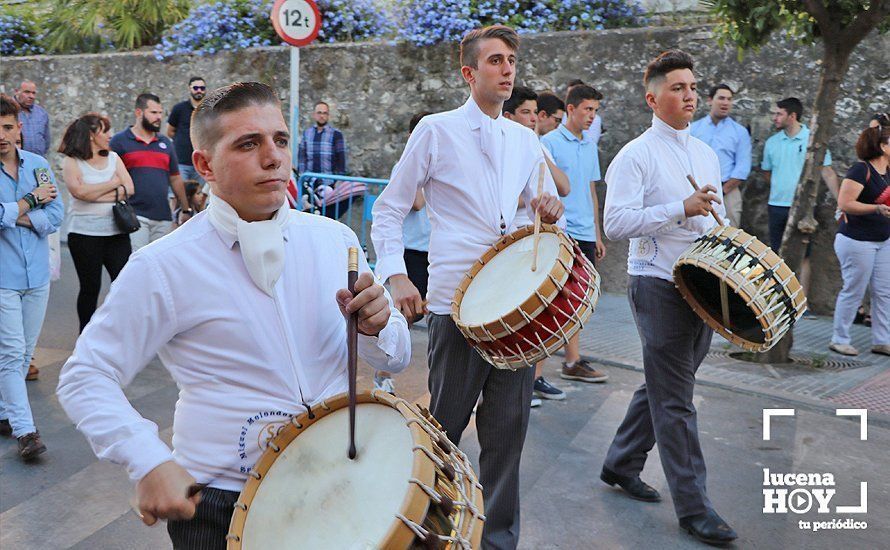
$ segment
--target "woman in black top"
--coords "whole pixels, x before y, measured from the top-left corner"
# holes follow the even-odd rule
[[[838,204],[843,213],[834,246],[841,266],[843,285],[836,302],[831,350],[846,355],[858,355],[858,350],[851,345],[850,328],[866,289],[870,284],[872,291],[872,352],[890,356],[890,169],[890,120],[885,115],[879,125],[865,130],[857,140],[856,153],[861,160],[849,169],[839,191]]]

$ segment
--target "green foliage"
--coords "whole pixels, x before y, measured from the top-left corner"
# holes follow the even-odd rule
[[[176,23],[187,16],[192,2],[185,0],[44,0],[43,5],[48,8],[46,45],[48,49],[58,52],[93,52],[108,49],[133,49],[158,42],[165,28]]]
[[[729,42],[738,46],[739,50],[756,49],[766,42],[771,33],[781,29],[804,44],[812,44],[819,40],[822,34],[815,20],[800,0],[701,0],[720,22],[717,27],[717,35],[721,44]],[[832,21],[838,24],[839,28],[846,28],[858,15],[882,0],[824,0]],[[890,30],[890,19],[885,18],[879,26],[880,33]]]

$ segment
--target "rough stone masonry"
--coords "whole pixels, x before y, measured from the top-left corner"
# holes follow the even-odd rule
[[[693,26],[550,33],[523,37],[517,81],[538,90],[555,89],[561,93],[567,80],[580,77],[605,93],[603,115],[606,131],[600,144],[603,171],[620,147],[647,127],[652,117],[643,100],[642,71],[649,60],[663,50],[678,47],[695,55],[702,93],[700,116],[706,115],[705,92],[713,83],[726,82],[737,91],[734,117],[750,127],[754,141],[754,164],[758,166],[764,141],[772,132],[769,113],[775,100],[795,95],[811,106],[818,84],[819,50],[781,37],[740,60],[734,48],[717,46],[708,26]],[[323,99],[332,104],[332,124],[344,130],[349,148],[349,171],[356,175],[386,178],[403,149],[410,115],[421,110],[436,111],[451,109],[465,101],[468,91],[459,74],[456,44],[424,48],[386,42],[313,45],[302,50],[300,97],[303,124],[308,124],[312,101]],[[286,48],[275,47],[206,56],[187,56],[160,63],[149,51],[69,56],[40,56],[3,59],[1,83],[10,93],[24,77],[37,82],[40,100],[51,115],[53,140],[56,145],[66,124],[82,113],[93,110],[108,113],[117,131],[132,123],[133,100],[137,94],[148,90],[160,96],[166,109],[186,98],[185,87],[190,74],[203,75],[211,88],[238,80],[261,80],[276,86],[286,104],[288,96],[289,58]],[[888,110],[890,94],[890,65],[885,54],[890,48],[890,35],[869,37],[855,52],[838,106],[836,130],[829,146],[841,177],[853,161],[855,140],[871,113]],[[811,306],[816,312],[830,313],[842,282],[833,249],[835,204],[823,188],[818,214],[821,226],[815,241]],[[742,226],[765,241],[767,187],[756,170],[744,187],[745,207]],[[604,290],[619,291],[625,287],[626,243],[610,243],[608,255],[600,268]]]

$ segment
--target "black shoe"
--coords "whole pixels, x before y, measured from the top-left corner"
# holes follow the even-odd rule
[[[724,545],[729,543],[738,538],[737,533],[715,512],[711,510],[703,513],[679,519],[679,526],[701,541],[713,545]]]
[[[11,425],[8,419],[0,419],[0,436],[5,437],[10,437],[12,434],[12,430]]]
[[[645,483],[637,476],[631,477],[618,474],[604,466],[600,476],[601,480],[611,486],[618,485],[634,499],[647,502],[658,502],[662,500],[657,490]]]

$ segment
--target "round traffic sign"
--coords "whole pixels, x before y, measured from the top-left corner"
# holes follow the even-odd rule
[[[304,46],[316,39],[320,29],[322,20],[320,12],[314,0],[276,0],[273,6],[271,16],[273,27],[281,39],[290,44],[297,47]]]

